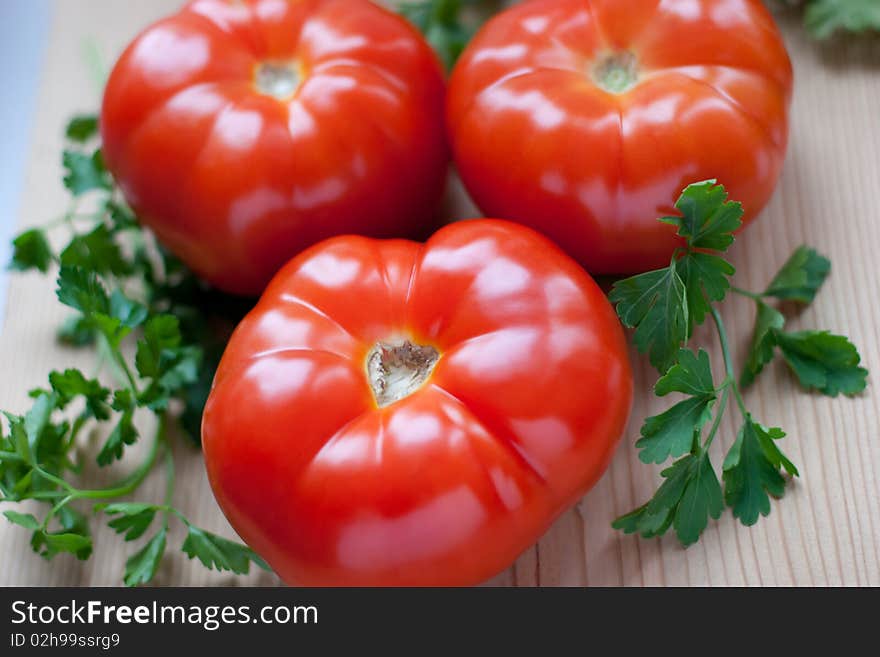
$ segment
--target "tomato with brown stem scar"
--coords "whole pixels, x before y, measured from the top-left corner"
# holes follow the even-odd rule
[[[462,585],[479,583],[506,568],[597,481],[606,468],[623,431],[631,405],[632,379],[624,334],[607,299],[586,272],[547,239],[525,227],[499,220],[468,220],[442,228],[426,244],[348,236],[327,240],[296,257],[276,275],[256,307],[235,330],[220,364],[204,414],[202,436],[209,479],[220,506],[238,533],[287,583],[315,585]]]

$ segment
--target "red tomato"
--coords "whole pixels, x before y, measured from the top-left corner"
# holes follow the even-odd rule
[[[202,277],[230,293],[259,294],[276,270],[294,254],[328,236],[350,232],[378,236],[425,236],[431,232],[424,219],[441,198],[448,161],[443,128],[443,77],[437,58],[419,34],[403,19],[365,0],[241,0],[194,0],[179,13],[148,28],[124,51],[107,84],[101,119],[105,161],[141,220],[175,253]]]
[[[316,585],[461,585],[478,583],[504,569],[595,483],[607,466],[631,409],[632,381],[623,332],[607,299],[589,276],[549,241],[527,228],[498,220],[471,220],[444,227],[424,245],[402,240],[378,241],[352,236],[330,239],[297,256],[276,275],[256,307],[235,330],[219,367],[203,418],[202,435],[208,475],[219,504],[238,533],[289,583]]]
[[[687,184],[715,177],[744,205],[746,222],[754,218],[770,198],[781,170],[786,148],[792,79],[790,60],[771,16],[758,0],[532,0],[497,15],[475,37],[457,64],[449,83],[447,119],[456,165],[469,192],[485,214],[516,220],[546,233],[593,273],[630,273],[666,266],[677,243],[673,228],[655,219],[674,213],[673,203]]]

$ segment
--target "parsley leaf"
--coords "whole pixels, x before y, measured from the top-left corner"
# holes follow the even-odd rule
[[[105,209],[109,216],[115,231],[121,231],[139,228],[137,219],[132,211],[127,205],[116,202],[112,197],[105,203]]]
[[[121,290],[117,288],[113,292],[110,297],[109,306],[109,312],[111,317],[118,319],[122,326],[129,328],[135,328],[141,325],[147,318],[149,313],[146,307],[139,303],[127,297]]]
[[[677,364],[658,380],[654,389],[657,396],[664,396],[672,392],[680,392],[694,396],[714,396],[715,392],[710,363],[708,353],[701,349],[696,354],[688,349],[680,349],[678,356]]]
[[[65,133],[67,138],[73,142],[84,143],[96,135],[98,131],[98,119],[97,115],[89,114],[79,115],[74,117],[68,122]]]
[[[13,254],[10,269],[18,271],[25,271],[31,269],[36,269],[44,273],[48,271],[49,266],[53,258],[53,254],[43,230],[39,229],[30,229],[19,234],[13,241]]]
[[[99,367],[110,364],[127,385],[111,393],[97,378],[88,378],[75,368],[50,373],[48,389],[31,390],[32,406],[23,416],[7,413],[8,431],[0,431],[0,495],[7,501],[35,500],[49,506],[44,518],[9,510],[6,517],[32,531],[31,546],[46,559],[67,551],[84,560],[92,553],[89,519],[72,506],[73,501],[119,496],[133,492],[154,468],[158,455],[168,448],[165,426],[172,418],[194,435],[196,444],[203,406],[228,333],[218,329],[216,319],[236,322],[252,304],[210,289],[141,227],[105,168],[101,151],[84,145],[99,135],[97,116],[74,117],[65,130],[71,147],[63,153],[64,182],[73,197],[94,193],[87,210],[75,201],[66,219],[75,218],[77,231],[56,257],[47,234],[57,226],[70,227],[70,220],[23,232],[14,242],[11,268],[47,271],[56,260],[59,265],[56,294],[60,302],[78,311],[64,322],[58,339],[73,345],[91,344],[101,336]],[[107,429],[105,441],[96,457],[102,467],[124,456],[125,448],[138,440],[134,415],[146,407],[159,419],[156,437],[134,474],[104,489],[81,489],[68,474],[82,471],[76,455],[83,428]],[[133,585],[151,580],[166,549],[168,519],[175,517],[190,525],[168,499],[162,507],[131,502],[109,507],[109,525],[129,541],[145,535],[160,509],[165,517],[161,530],[126,563],[125,582]],[[223,556],[217,566],[241,568],[240,556],[265,565],[246,548],[203,532],[190,538],[191,549],[208,550],[211,546]],[[81,400],[84,407],[72,420],[53,421],[53,414]],[[133,358],[122,347],[122,341],[140,326],[144,328]],[[90,228],[79,230],[89,220]]]
[[[102,274],[108,272],[117,275],[123,275],[130,272],[130,265],[124,257],[120,248],[113,238],[113,233],[102,223],[89,233],[74,237],[60,255],[60,260],[62,265],[81,267]]]
[[[612,526],[627,533],[639,532],[645,539],[661,535],[672,525],[681,543],[686,546],[696,542],[708,523],[708,518],[718,519],[723,511],[723,501],[721,488],[707,453],[703,452],[696,454],[688,454],[660,473],[665,480],[658,489],[651,501],[630,513],[615,520]]]
[[[93,326],[81,315],[73,315],[64,320],[58,330],[57,334],[60,341],[71,346],[85,346],[93,343],[95,338],[95,332]]]
[[[690,248],[724,251],[734,242],[733,233],[740,227],[743,210],[740,203],[727,200],[728,195],[723,185],[716,184],[717,180],[708,180],[692,184],[684,189],[674,206],[681,212],[681,216],[672,216],[660,218],[661,222],[670,224],[678,227],[677,235],[684,238]]]
[[[126,561],[124,575],[124,583],[131,587],[150,582],[157,572],[166,548],[166,540],[167,530],[163,527],[145,546]]]
[[[58,274],[56,294],[60,302],[82,312],[86,316],[95,313],[109,313],[109,298],[105,289],[95,273],[76,266],[62,266]]]
[[[6,518],[11,522],[31,530],[37,530],[41,527],[39,521],[31,514],[24,514],[9,510],[2,512]]]
[[[250,561],[266,570],[270,570],[263,560],[247,547],[198,528],[192,525],[188,525],[188,533],[181,549],[191,558],[197,557],[207,568],[215,568],[219,571],[229,570],[237,574],[248,574]]]
[[[711,307],[710,303],[723,301],[730,286],[729,278],[735,273],[735,268],[728,262],[719,256],[696,252],[689,252],[676,262],[676,268],[685,285],[689,320],[688,337],[692,333],[694,325],[702,324]]]
[[[846,337],[832,334],[827,331],[780,332],[773,334],[785,360],[804,387],[816,389],[829,396],[836,396],[841,392],[847,395],[854,395],[865,389],[868,371],[859,365],[861,359],[856,348]]]
[[[50,533],[38,531],[32,536],[31,547],[44,558],[49,559],[62,552],[71,553],[80,560],[88,559],[92,550],[92,538],[81,534],[68,532]]]
[[[406,2],[399,5],[396,10],[421,31],[440,58],[447,70],[450,70],[474,33],[474,27],[464,25],[459,17],[466,0],[427,0],[422,2]]]
[[[110,415],[110,410],[106,402],[110,391],[94,379],[87,379],[78,369],[68,369],[63,372],[54,371],[49,374],[49,381],[52,388],[58,397],[59,408],[62,408],[77,396],[84,396],[87,414],[99,420],[109,419]]]
[[[837,31],[841,29],[857,33],[872,30],[880,30],[880,4],[875,0],[811,0],[806,10],[804,19],[806,27],[815,38],[822,39],[828,38]]]
[[[830,272],[831,263],[828,259],[818,254],[815,250],[805,246],[801,246],[793,254],[776,275],[763,294],[785,300],[793,300],[805,303],[811,303]]]
[[[649,272],[615,282],[609,297],[610,301],[616,305],[617,313],[625,326],[636,329],[633,339],[638,350],[643,353],[647,352],[653,366],[663,374],[673,363],[680,347],[688,336],[688,310],[685,287],[674,265],[664,269]]]
[[[688,480],[674,515],[673,525],[680,542],[685,546],[695,543],[708,525],[708,518],[719,519],[724,508],[722,490],[707,452],[695,457]]]
[[[115,460],[122,458],[125,445],[133,445],[137,440],[139,436],[133,422],[133,410],[127,410],[122,413],[118,422],[107,438],[103,446],[96,457],[97,463],[101,466],[107,466]]]
[[[639,459],[646,463],[661,463],[671,456],[676,457],[691,451],[695,436],[711,417],[711,407],[716,397],[708,356],[702,349],[697,356],[691,350],[683,349],[679,352],[678,362],[656,383],[655,392],[659,397],[674,392],[682,392],[692,396],[679,402],[663,413],[647,418],[641,429],[642,438],[635,443],[640,450]]]
[[[63,153],[62,162],[66,173],[63,180],[65,186],[75,196],[79,196],[93,190],[111,190],[111,179],[105,168],[100,148],[90,155],[68,150]]]
[[[780,497],[784,494],[785,480],[779,471],[782,466],[792,474],[797,475],[797,470],[780,451],[774,442],[785,435],[780,429],[767,429],[754,421],[751,416],[747,415],[736,440],[725,457],[723,465],[724,495],[726,504],[732,508],[734,516],[740,519],[743,525],[750,526],[756,523],[760,515],[767,516],[770,511],[769,495]]]
[[[782,329],[786,321],[782,314],[762,301],[757,300],[757,312],[751,345],[745,366],[740,378],[740,386],[746,387],[752,384],[757,376],[763,369],[765,365],[773,359],[776,342],[776,331]]]
[[[684,189],[675,205],[682,215],[660,218],[662,222],[677,226],[677,236],[684,238],[687,246],[680,258],[674,257],[669,267],[645,273],[616,282],[609,296],[625,326],[635,329],[634,342],[641,353],[648,352],[651,363],[662,374],[672,365],[678,349],[691,335],[694,325],[703,322],[712,302],[722,301],[730,287],[729,278],[735,271],[732,265],[719,256],[705,253],[699,250],[725,251],[734,240],[733,233],[741,225],[742,207],[738,202],[729,201],[725,187],[709,180],[691,185]]]
[[[107,524],[118,533],[124,534],[124,540],[129,541],[135,540],[144,534],[152,522],[157,512],[157,508],[153,505],[138,503],[115,503],[96,508],[109,515],[121,514]]]
[[[151,317],[146,324],[144,331],[144,339],[138,342],[136,357],[136,366],[139,374],[143,377],[157,378],[163,373],[163,353],[176,347],[180,344],[181,338],[178,319],[171,315],[164,314]]]
[[[37,398],[31,409],[24,415],[23,426],[27,442],[28,455],[32,458],[37,452],[41,438],[43,437],[45,429],[50,426],[50,419],[57,400],[52,394],[40,393]]]

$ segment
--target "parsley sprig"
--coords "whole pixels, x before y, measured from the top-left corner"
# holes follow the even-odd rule
[[[413,2],[402,2],[397,7],[397,11],[406,18],[421,32],[440,58],[447,70],[451,70],[457,59],[482,22],[503,5],[499,0],[417,0]]]
[[[653,389],[658,397],[677,392],[685,396],[667,410],[644,421],[636,444],[642,462],[658,464],[677,459],[660,473],[663,481],[650,501],[614,521],[613,527],[648,538],[663,535],[671,526],[685,547],[697,541],[711,518],[719,519],[726,505],[745,526],[770,513],[770,497],[782,497],[788,478],[800,474],[777,444],[786,435],[781,429],[765,427],[749,413],[742,392],[779,353],[803,387],[832,396],[857,394],[866,387],[867,370],[859,366],[860,355],[847,338],[824,331],[785,331],[785,316],[770,304],[774,299],[801,304],[811,303],[830,272],[830,261],[804,245],[796,250],[763,292],[754,293],[730,285],[735,269],[722,255],[731,245],[741,222],[741,204],[729,200],[724,187],[711,180],[689,185],[675,204],[681,215],[659,219],[675,226],[685,245],[675,251],[668,267],[615,282],[610,296],[624,325],[634,329],[634,344],[662,375]],[[716,305],[731,291],[754,300],[757,310],[751,347],[741,375],[737,379],[725,326]],[[743,424],[722,462],[720,482],[709,452],[732,397]],[[708,316],[713,320],[723,356],[721,383],[716,384],[708,352],[686,348],[695,326],[703,323]]]
[[[89,376],[74,368],[49,373],[47,387],[31,391],[32,407],[21,415],[4,412],[8,429],[0,433],[0,502],[37,501],[44,510],[40,517],[18,510],[3,511],[8,520],[30,531],[32,548],[47,560],[63,552],[87,560],[92,552],[91,517],[81,510],[87,505],[110,520],[108,524],[127,541],[136,541],[153,528],[152,536],[127,560],[122,580],[128,585],[146,584],[155,576],[167,547],[169,523],[176,518],[188,531],[180,550],[211,568],[247,574],[251,563],[267,567],[251,549],[196,527],[173,505],[174,465],[171,448],[172,425],[177,425],[198,445],[201,414],[230,323],[246,312],[248,301],[225,296],[204,286],[183,265],[154,241],[124,202],[104,164],[97,141],[98,117],[86,115],[71,119],[66,130],[68,145],[63,154],[64,184],[71,194],[70,208],[59,220],[23,232],[13,240],[12,270],[49,272],[58,267],[56,293],[60,302],[75,311],[60,328],[59,339],[73,346],[96,345],[98,354],[97,371]],[[140,413],[156,428],[142,459],[129,476],[104,488],[84,488],[79,483],[90,464],[78,455],[83,436],[93,433],[104,437],[93,462],[103,468],[125,457],[129,447],[142,440],[135,418]],[[162,504],[113,501],[136,493],[148,474],[161,467],[166,473],[166,494]],[[65,230],[69,240],[58,250],[53,250],[50,232]],[[116,383],[110,386],[100,374],[108,369]]]
[[[818,39],[827,39],[837,32],[842,31],[853,33],[863,33],[871,31],[880,31],[880,4],[875,0],[807,0],[804,17],[805,26],[812,36]]]

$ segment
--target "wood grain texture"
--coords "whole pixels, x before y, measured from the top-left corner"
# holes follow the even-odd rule
[[[802,472],[783,499],[772,502],[772,513],[750,529],[740,526],[728,513],[710,526],[699,543],[684,551],[671,536],[649,542],[610,530],[610,520],[646,500],[656,487],[660,468],[641,464],[632,445],[642,419],[666,407],[649,392],[656,377],[642,357],[633,354],[638,391],[629,428],[608,473],[578,505],[564,514],[537,545],[488,585],[587,585],[880,585],[880,391],[871,379],[867,393],[855,399],[833,399],[802,393],[783,366],[775,363],[747,395],[746,402],[757,419],[788,431],[783,447]],[[871,373],[880,372],[880,277],[877,273],[880,232],[877,189],[880,184],[880,39],[847,39],[820,46],[808,40],[792,14],[779,16],[795,66],[796,82],[790,150],[781,183],[770,205],[731,250],[739,286],[761,288],[797,245],[806,242],[832,258],[833,273],[814,304],[789,322],[792,328],[822,327],[848,335],[858,346]],[[56,0],[50,47],[45,64],[22,196],[20,226],[42,223],[63,213],[67,202],[61,182],[62,125],[72,112],[95,109],[100,93],[81,57],[85,41],[91,38],[109,62],[142,26],[180,5],[179,0],[154,0],[136,3],[113,0]],[[50,279],[30,274],[13,276],[0,341],[0,408],[21,411],[27,404],[26,390],[44,383],[47,371],[68,366],[91,367],[92,354],[61,348],[53,341],[54,327],[67,311],[55,301]],[[85,563],[64,555],[47,564],[29,550],[27,531],[0,523],[0,585],[114,585],[120,582],[124,561],[135,547],[123,544],[105,527],[97,528],[95,556]],[[199,453],[178,440],[176,502],[198,525],[233,536],[210,492]],[[261,573],[243,577],[214,573],[170,548],[155,583],[163,585],[276,584],[276,577]],[[731,299],[722,310],[738,356],[743,357],[750,336],[752,309],[742,299]],[[453,217],[475,216],[476,212],[454,183],[448,203]],[[717,464],[738,428],[728,417],[712,450]],[[160,474],[149,479],[140,497],[160,499],[162,483]],[[700,331],[694,343],[712,349],[714,362],[721,362],[710,331]],[[137,461],[135,454],[112,474],[121,475]],[[168,545],[179,545],[183,536],[174,532]]]

